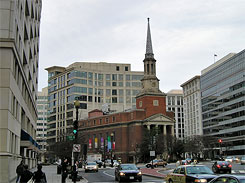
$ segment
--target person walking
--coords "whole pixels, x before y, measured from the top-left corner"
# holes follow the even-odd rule
[[[25,164],[24,166],[24,170],[22,176],[21,174],[20,183],[26,183],[33,177],[33,173],[28,170],[28,165]]]
[[[34,172],[33,181],[36,183],[46,183],[47,182],[46,178],[46,174],[42,171],[42,165],[38,165],[37,170],[38,171]]]
[[[64,159],[64,160],[61,165],[62,167],[61,171],[62,183],[65,183],[66,181],[67,175],[68,177],[68,172],[67,168],[68,164],[67,159]]]
[[[22,174],[23,174],[24,170],[24,163],[22,159],[20,163],[17,167],[16,170],[17,176],[16,183],[18,183]]]

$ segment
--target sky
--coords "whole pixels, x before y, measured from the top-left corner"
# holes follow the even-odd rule
[[[173,89],[181,89],[180,85],[197,75],[201,75],[201,71],[226,55],[230,53],[237,53],[241,51],[245,48],[245,1],[243,0],[68,0],[42,0],[42,10],[40,32],[39,73],[39,91],[47,85],[48,72],[44,69],[53,66],[59,66],[66,67],[75,62],[97,62],[120,63],[131,63],[131,71],[143,71],[143,61],[146,49],[147,23],[147,18],[150,17],[150,25],[153,50],[154,56],[156,60],[157,76],[159,80],[160,90],[166,93]],[[215,53],[218,57],[213,57]]]

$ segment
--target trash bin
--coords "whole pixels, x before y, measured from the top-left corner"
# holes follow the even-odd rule
[[[61,174],[61,170],[62,166],[61,165],[57,165],[57,174]]]

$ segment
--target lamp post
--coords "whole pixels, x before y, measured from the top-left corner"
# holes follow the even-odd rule
[[[113,159],[113,142],[114,138],[113,140],[114,134],[115,133],[111,133],[111,167],[113,167],[113,162],[114,164]]]

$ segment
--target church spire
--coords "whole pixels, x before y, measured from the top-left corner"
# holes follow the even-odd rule
[[[146,18],[148,19],[148,23],[147,36],[146,47],[146,51],[145,58],[154,58],[154,56],[152,46],[151,36],[150,27],[150,21],[149,23],[150,19],[151,18]]]

